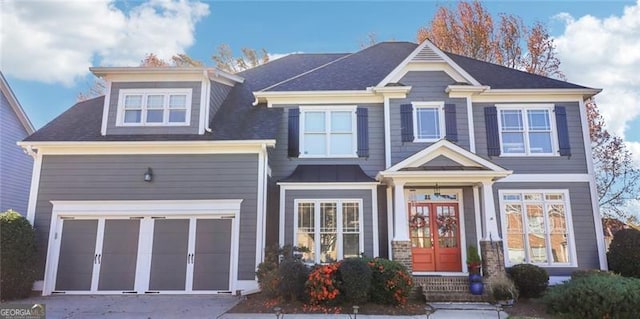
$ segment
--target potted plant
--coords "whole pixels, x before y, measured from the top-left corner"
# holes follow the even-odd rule
[[[470,245],[467,250],[467,265],[469,273],[469,281],[470,285],[469,287],[471,294],[476,295],[482,295],[484,291],[484,283],[482,282],[482,278],[480,274],[481,264],[481,260],[476,246]]]
[[[512,305],[518,296],[518,292],[513,281],[504,274],[499,274],[491,278],[490,282],[490,286],[491,292],[493,298],[496,303],[505,306]]]

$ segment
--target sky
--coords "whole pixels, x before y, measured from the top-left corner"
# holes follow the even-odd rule
[[[78,93],[86,90],[94,79],[88,68],[92,66],[136,66],[147,53],[153,52],[165,60],[177,53],[185,53],[212,66],[210,58],[220,44],[227,43],[237,52],[243,47],[264,48],[275,57],[294,52],[353,52],[359,50],[369,34],[374,32],[379,41],[390,40],[415,41],[417,29],[429,22],[439,6],[456,6],[453,1],[304,1],[213,1],[159,0],[121,1],[97,0],[1,0],[0,5],[0,68],[36,128],[41,127],[74,104]],[[561,62],[561,69],[571,82],[604,90],[596,100],[610,130],[623,137],[640,167],[640,1],[512,1],[483,1],[491,14],[507,13],[520,16],[528,26],[537,21],[546,25],[554,39]]]

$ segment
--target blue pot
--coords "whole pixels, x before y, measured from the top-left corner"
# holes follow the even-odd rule
[[[482,276],[478,274],[470,274],[469,277],[469,281],[472,282],[481,282],[482,280]]]
[[[471,282],[469,287],[471,295],[482,295],[484,290],[484,284],[481,282]]]

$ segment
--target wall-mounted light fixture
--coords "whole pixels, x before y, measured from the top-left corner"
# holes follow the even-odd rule
[[[153,179],[153,173],[151,168],[149,166],[144,174],[144,181],[147,182],[151,182]]]
[[[436,183],[434,189],[434,196],[438,197],[442,194],[440,192],[440,188],[438,184],[438,183]]]

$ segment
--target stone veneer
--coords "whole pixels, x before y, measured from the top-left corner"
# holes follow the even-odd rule
[[[412,273],[412,266],[411,241],[392,241],[391,245],[392,251],[393,260],[398,262],[404,265],[408,269],[409,273]]]
[[[480,242],[483,276],[490,278],[500,273],[505,274],[505,262],[503,252],[503,241],[481,241]]]

